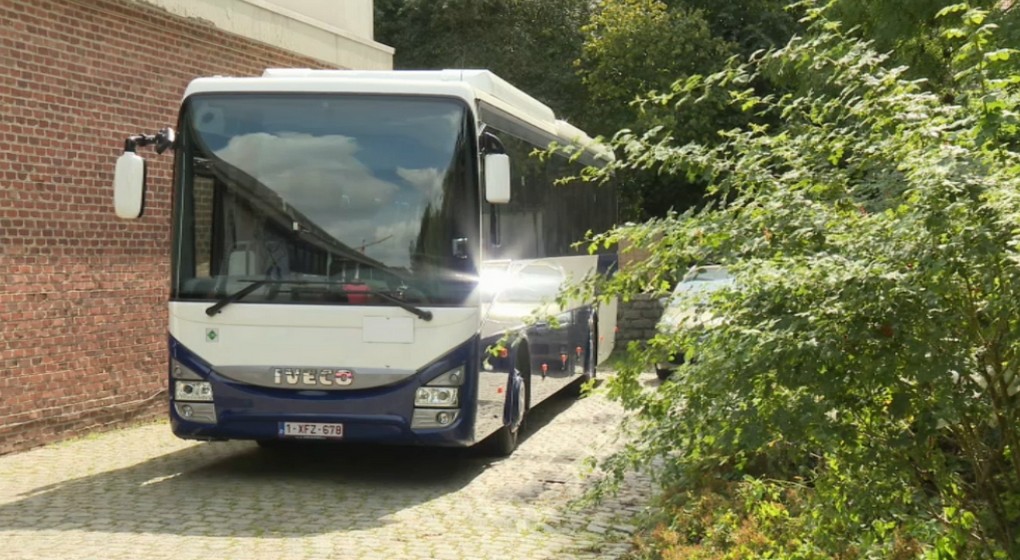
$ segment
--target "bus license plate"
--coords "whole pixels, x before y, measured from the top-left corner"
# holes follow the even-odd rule
[[[317,438],[338,439],[343,438],[343,424],[335,423],[284,422],[279,425],[279,437]]]

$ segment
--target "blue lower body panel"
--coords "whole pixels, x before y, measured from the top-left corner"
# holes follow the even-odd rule
[[[476,411],[471,404],[475,402],[477,391],[477,353],[478,341],[475,337],[403,381],[383,387],[353,391],[296,391],[291,389],[254,386],[223,377],[193,353],[171,338],[170,343],[170,357],[192,370],[200,377],[211,384],[214,398],[215,423],[197,422],[182,417],[176,409],[172,397],[169,410],[173,433],[181,438],[207,440],[245,439],[250,440],[273,440],[281,437],[281,425],[285,422],[301,422],[343,424],[343,437],[334,441],[367,442],[402,445],[467,446],[475,443],[474,424]],[[439,375],[460,365],[465,367],[465,382],[460,388],[461,407],[455,420],[446,427],[412,430],[415,391]],[[175,379],[171,377],[171,396]],[[428,409],[437,412],[444,409]]]

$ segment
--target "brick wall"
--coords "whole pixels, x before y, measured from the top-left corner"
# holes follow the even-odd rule
[[[200,75],[257,75],[266,67],[317,67],[317,62],[219,31],[201,21],[182,19],[146,5],[124,0],[1,0],[0,5],[0,455],[130,420],[165,414],[166,311],[171,154],[158,157],[145,148],[141,152],[150,162],[146,216],[135,222],[119,222],[112,210],[112,172],[126,135],[174,125],[178,102],[187,82]]]

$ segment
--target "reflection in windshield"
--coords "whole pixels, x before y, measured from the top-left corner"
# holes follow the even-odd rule
[[[403,189],[396,182],[378,177],[356,156],[361,149],[356,138],[334,135],[316,137],[308,134],[283,133],[279,135],[255,133],[231,138],[226,147],[213,152],[222,160],[257,177],[259,182],[273,190],[283,201],[333,238],[350,240],[366,255],[397,266],[409,267],[411,263],[407,248],[416,238],[419,218],[427,206],[442,204],[442,182],[444,171],[434,167],[422,170],[395,169],[397,176],[423,174],[432,177],[433,184],[424,189]],[[440,156],[447,166],[452,153]]]
[[[210,298],[233,292],[242,278],[265,278],[274,281],[246,296],[245,302],[271,300],[382,303],[388,296],[429,304],[458,304],[471,289],[446,278],[471,276],[474,260],[450,253],[453,238],[477,239],[477,197],[469,141],[470,122],[462,105],[452,100],[339,96],[231,96],[215,95],[192,99],[183,118],[184,160],[175,224],[177,297]],[[302,282],[285,283],[278,280],[311,278],[334,280],[336,285]]]
[[[695,279],[683,282],[678,287],[677,292],[691,292],[695,293],[700,292],[711,292],[728,286],[733,283],[732,279],[727,278],[725,279]]]
[[[546,264],[530,264],[515,273],[503,292],[498,297],[501,302],[529,303],[536,304],[553,300],[559,293],[566,279],[565,274],[559,266]]]
[[[725,267],[719,266],[710,266],[707,267],[695,269],[683,280],[677,285],[675,290],[677,293],[684,292],[700,292],[704,291],[709,292],[727,287],[733,283],[734,279]]]

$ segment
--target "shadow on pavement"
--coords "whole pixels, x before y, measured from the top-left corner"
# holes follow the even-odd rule
[[[486,470],[493,460],[472,449],[301,444],[261,449],[252,442],[202,443],[128,467],[38,488],[14,501],[0,505],[0,531],[72,530],[180,535],[284,538],[334,532],[362,530],[402,521],[389,517],[401,511],[458,492]],[[521,438],[522,442],[577,401],[566,391],[533,409]]]
[[[530,410],[527,415],[523,430],[519,435],[519,444],[522,444],[557,417],[561,413],[572,406],[579,398],[579,383],[575,381]],[[596,384],[601,383],[597,379]]]

